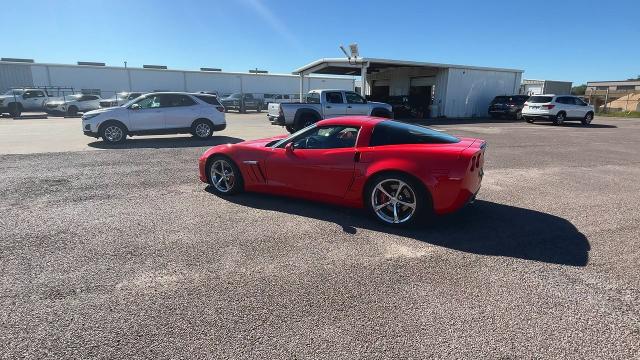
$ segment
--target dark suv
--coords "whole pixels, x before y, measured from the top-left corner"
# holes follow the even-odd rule
[[[225,108],[225,112],[231,109],[237,110],[241,113],[244,113],[248,110],[256,110],[257,112],[261,112],[263,107],[263,103],[262,99],[254,98],[253,94],[243,93],[245,94],[238,93],[234,93],[219,100]]]
[[[522,118],[522,110],[524,106],[524,103],[528,100],[529,96],[527,95],[513,95],[509,96],[496,96],[492,101],[488,109],[488,113],[493,119],[505,116],[519,120],[523,119]]]

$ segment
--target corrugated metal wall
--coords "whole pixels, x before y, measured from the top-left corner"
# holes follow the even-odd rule
[[[6,91],[13,87],[34,86],[31,70],[29,65],[10,64],[0,63],[0,92],[4,93]]]
[[[260,97],[264,93],[298,94],[300,85],[299,77],[286,75],[206,72],[171,70],[153,70],[149,69],[62,65],[48,64],[12,64],[0,63],[0,90],[16,86],[52,86],[71,87],[78,92],[84,89],[99,89],[103,97],[112,96],[115,92],[128,91],[215,91],[222,93],[240,92],[253,93]],[[304,87],[306,92],[310,89],[325,89],[329,88],[354,90],[354,78],[305,77]]]
[[[517,72],[467,69],[461,68],[449,68],[448,75],[446,93],[444,108],[444,115],[448,117],[459,117],[463,118],[474,117],[484,117],[488,115],[487,111],[490,103],[493,98],[498,95],[518,94],[521,77],[521,73]]]

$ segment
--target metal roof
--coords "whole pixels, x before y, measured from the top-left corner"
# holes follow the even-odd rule
[[[455,68],[475,70],[514,72],[523,73],[523,70],[516,69],[500,68],[484,67],[461,65],[436,63],[389,59],[367,58],[347,59],[349,58],[322,58],[299,68],[292,73],[297,74],[303,73],[308,74],[312,73],[321,74],[346,75],[360,75],[360,69],[364,63],[369,63],[368,72],[374,72],[381,69],[397,67],[419,67],[442,68]]]

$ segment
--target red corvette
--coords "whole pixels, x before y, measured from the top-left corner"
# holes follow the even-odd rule
[[[387,224],[398,226],[412,223],[427,213],[445,214],[459,209],[473,200],[480,187],[483,172],[485,141],[472,138],[457,138],[426,127],[373,117],[340,117],[320,121],[291,135],[210,147],[199,159],[200,180],[211,185],[211,189],[218,195],[230,195],[244,190],[290,196],[354,207],[366,207],[375,218]]]

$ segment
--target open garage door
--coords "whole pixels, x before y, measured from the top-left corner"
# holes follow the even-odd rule
[[[436,80],[435,77],[415,77],[410,79],[409,103],[418,118],[430,118],[430,112]]]
[[[390,91],[390,81],[388,80],[375,80],[371,89],[371,97],[374,99],[386,99],[389,97]]]

